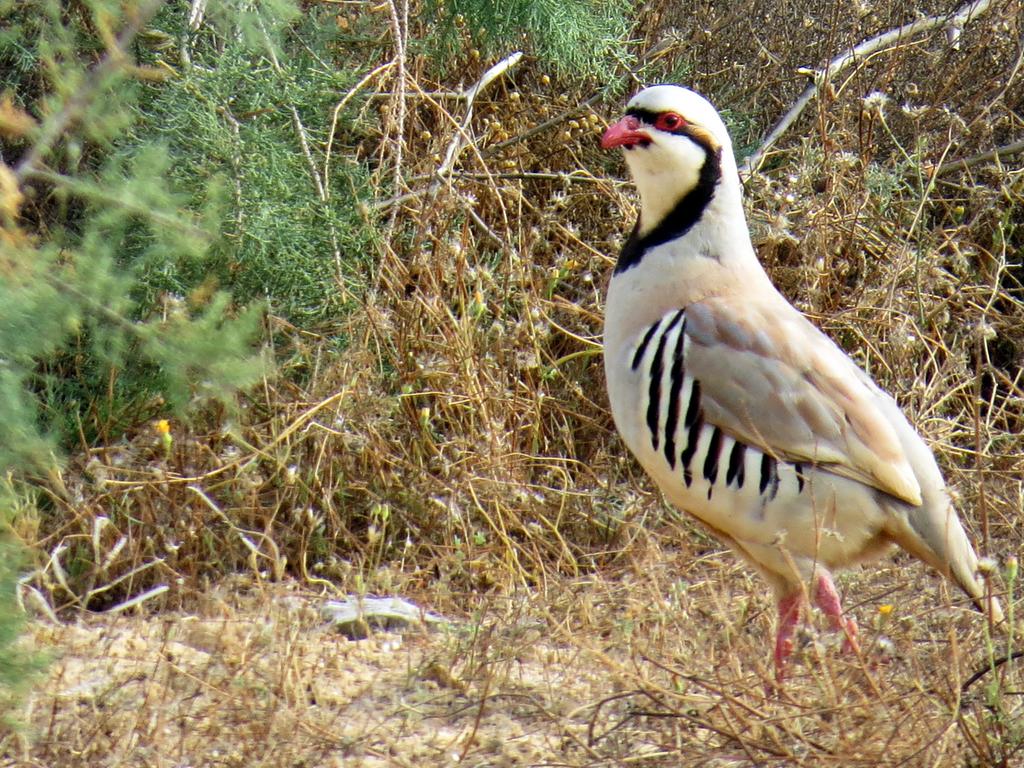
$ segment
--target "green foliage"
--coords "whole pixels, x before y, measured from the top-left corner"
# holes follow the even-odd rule
[[[207,175],[186,196],[174,181],[176,159],[160,141],[139,142],[131,154],[113,151],[138,107],[141,89],[128,78],[136,71],[126,56],[108,54],[118,38],[125,44],[159,5],[151,2],[122,17],[121,3],[94,1],[68,11],[52,0],[38,0],[7,10],[8,30],[0,39],[4,91],[26,120],[20,129],[6,131],[2,166],[0,262],[5,278],[0,287],[0,420],[7,438],[0,449],[0,470],[7,473],[43,470],[51,464],[58,440],[128,428],[168,404],[179,412],[210,397],[221,399],[256,380],[266,368],[262,355],[252,352],[262,309],[241,310],[212,283],[205,292],[192,291],[187,300],[147,281],[153,270],[171,271],[188,264],[205,274],[222,240],[218,211],[223,209],[222,181]],[[117,425],[108,421],[114,413],[125,416]]]
[[[369,195],[366,169],[337,155],[353,135],[354,125],[341,121],[330,165],[323,153],[336,94],[351,85],[355,66],[335,66],[339,32],[329,9],[299,14],[292,2],[209,2],[201,28],[189,28],[189,6],[151,1],[129,9],[114,0],[91,0],[68,9],[55,0],[35,0],[3,8],[5,30],[0,32],[0,93],[38,122],[31,131],[6,135],[2,157],[18,174],[5,202],[19,214],[7,223],[2,265],[10,277],[0,288],[0,346],[8,363],[0,372],[0,423],[17,438],[0,447],[2,465],[42,467],[60,443],[113,437],[170,406],[179,411],[211,396],[221,400],[259,376],[267,361],[251,352],[263,306],[303,327],[337,317],[367,272],[373,242],[359,203]],[[119,36],[136,59],[106,55]],[[34,153],[39,161],[21,169],[13,159]]]
[[[25,489],[15,486],[10,476],[0,477],[0,723],[11,725],[11,714],[37,673],[44,668],[45,658],[34,650],[22,639],[25,617],[20,605],[17,592],[20,573],[25,557],[25,550],[12,528],[26,508],[32,506]]]
[[[329,165],[324,155],[334,102],[354,82],[356,67],[331,65],[338,47],[337,26],[328,11],[310,8],[293,26],[281,27],[281,17],[261,6],[261,16],[233,30],[224,9],[234,3],[220,3],[217,33],[209,32],[186,44],[188,6],[168,6],[148,29],[150,40],[158,41],[145,59],[159,67],[181,70],[167,81],[145,85],[133,127],[118,145],[118,152],[131,158],[158,141],[165,144],[173,161],[167,176],[188,195],[187,207],[201,208],[211,179],[221,179],[220,208],[212,214],[222,235],[199,260],[173,261],[170,253],[134,253],[151,300],[162,291],[184,296],[198,285],[228,286],[239,302],[266,297],[273,311],[304,327],[330,319],[344,311],[347,289],[360,287],[373,253],[372,233],[359,212],[359,202],[371,196],[364,167],[340,156],[338,151],[355,127],[342,122]],[[317,187],[326,184],[323,196]]]
[[[35,673],[43,668],[45,660],[39,654],[31,652],[20,639],[24,625],[24,616],[17,603],[16,594],[20,561],[22,550],[20,546],[4,539],[0,544],[0,714],[5,720],[33,679]]]
[[[502,56],[521,46],[561,74],[575,78],[588,77],[603,80],[611,78],[622,63],[629,59],[628,42],[630,4],[605,0],[447,0],[443,3],[434,1],[427,4],[436,25],[426,43],[427,49],[440,61],[452,61],[465,51],[467,40],[489,56]]]

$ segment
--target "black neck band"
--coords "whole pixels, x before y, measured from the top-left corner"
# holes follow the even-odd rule
[[[721,149],[714,150],[693,138],[689,137],[705,151],[706,159],[701,168],[697,184],[679,200],[669,213],[652,229],[641,237],[639,218],[618,259],[614,272],[618,274],[625,271],[639,263],[646,251],[651,248],[682,236],[698,222],[714,196],[715,189],[721,177]]]

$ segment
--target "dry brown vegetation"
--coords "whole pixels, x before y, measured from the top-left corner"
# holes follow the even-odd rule
[[[480,94],[459,158],[438,178],[466,111],[451,89],[473,83],[491,64],[468,54],[449,81],[436,82],[427,63],[411,55],[367,80],[353,99],[380,127],[360,152],[377,158],[382,190],[400,172],[400,189],[383,192],[373,216],[384,232],[376,284],[349,322],[345,354],[329,353],[329,340],[275,326],[287,374],[246,398],[238,421],[201,428],[172,423],[173,446],[166,454],[155,431],[75,457],[53,489],[49,517],[22,516],[22,534],[40,553],[24,598],[41,615],[32,635],[55,659],[4,749],[10,765],[103,765],[1016,765],[1024,762],[1021,673],[1012,662],[966,684],[1009,646],[923,566],[897,555],[841,577],[840,587],[865,633],[865,657],[846,656],[810,627],[792,678],[781,691],[768,691],[772,604],[765,586],[694,524],[663,506],[613,433],[603,392],[599,348],[603,284],[636,208],[619,162],[598,152],[596,136],[620,105],[522,61]],[[832,80],[746,185],[757,249],[775,282],[894,394],[935,449],[979,548],[1002,562],[1020,548],[1024,428],[1024,176],[1017,153],[965,167],[950,165],[1024,137],[1021,4],[1002,0],[966,27],[954,48],[940,29],[877,53]],[[806,85],[796,67],[815,67],[866,37],[927,14],[951,11],[949,3],[774,3],[749,0],[734,5],[649,3],[637,19],[638,82],[651,60],[671,56],[728,115],[739,147],[753,147]],[[322,597],[355,592],[405,595],[453,619],[447,632],[347,641],[326,630],[315,607]],[[339,5],[340,15],[379,13],[382,34],[396,31],[384,6]],[[166,586],[135,613],[91,615]],[[1000,566],[992,587],[1008,588]]]

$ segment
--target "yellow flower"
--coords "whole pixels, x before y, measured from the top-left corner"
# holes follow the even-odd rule
[[[878,607],[879,614],[883,617],[888,617],[893,611],[895,607],[891,604],[883,604]]]
[[[165,419],[160,419],[154,425],[155,430],[159,436],[160,443],[162,444],[165,459],[170,460],[173,443],[173,434],[172,436],[169,420]]]

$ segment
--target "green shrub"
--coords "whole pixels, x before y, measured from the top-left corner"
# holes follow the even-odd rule
[[[351,67],[331,66],[339,32],[327,12],[299,15],[289,3],[209,3],[205,22],[195,33],[189,29],[188,6],[149,2],[123,13],[121,3],[96,0],[65,9],[55,0],[32,0],[3,8],[6,30],[0,37],[0,89],[11,104],[7,116],[36,123],[6,129],[2,155],[7,171],[4,267],[12,276],[0,288],[0,345],[8,364],[0,373],[0,423],[19,438],[0,447],[0,462],[45,464],[57,444],[112,438],[170,406],[178,411],[210,396],[223,400],[259,376],[264,362],[251,352],[263,306],[305,328],[340,316],[369,269],[373,243],[359,203],[369,194],[365,167],[336,156],[326,177],[324,152],[332,105],[353,77]],[[119,33],[124,39],[124,56],[107,54]],[[342,122],[336,148],[352,135],[353,125]]]
[[[521,47],[561,74],[576,79],[590,77],[600,80],[610,79],[630,57],[627,41],[630,28],[631,5],[600,0],[449,0],[442,3],[430,0],[427,5],[437,25],[425,42],[425,47],[443,67],[449,66],[466,51],[466,39],[488,56],[501,56]]]

